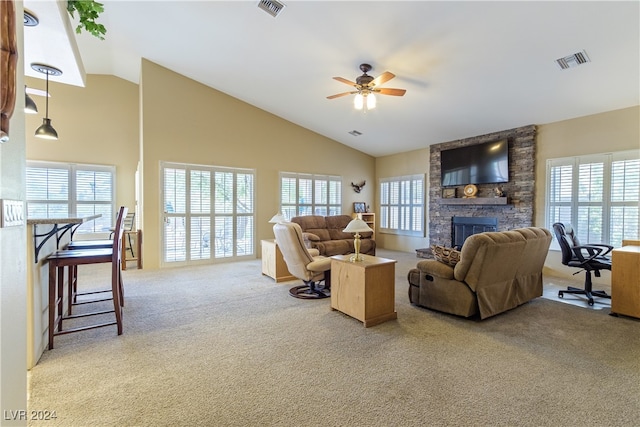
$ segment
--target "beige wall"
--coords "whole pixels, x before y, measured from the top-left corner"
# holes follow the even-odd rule
[[[376,158],[376,181],[375,185],[377,190],[379,184],[379,180],[385,178],[418,174],[424,174],[425,184],[425,197],[428,197],[430,161],[430,150],[427,148],[387,156]],[[424,248],[429,246],[428,232],[428,220],[429,212],[426,212],[425,233],[425,237],[401,236],[390,234],[376,233],[376,243],[378,247],[382,247],[388,249],[414,253],[415,249]],[[376,194],[375,211],[379,213],[379,195]]]
[[[50,79],[49,117],[60,138],[56,141],[45,140],[34,137],[34,132],[42,123],[45,112],[45,97],[32,96],[38,107],[38,115],[26,114],[27,144],[27,159],[103,165],[116,165],[116,206],[125,205],[134,210],[135,192],[134,180],[139,154],[138,150],[139,132],[138,86],[125,80],[105,75],[87,75],[86,88],[56,83]],[[46,90],[44,80],[27,77],[26,84],[30,87]]]
[[[149,61],[143,60],[141,78],[143,153],[142,159],[143,177],[143,226],[145,234],[143,255],[145,268],[157,268],[160,264],[161,211],[159,166],[161,161],[256,169],[256,217],[257,239],[273,238],[272,225],[267,222],[279,210],[279,184],[278,173],[282,171],[341,175],[343,179],[343,212],[351,213],[353,201],[373,202],[375,185],[367,185],[359,195],[353,192],[349,183],[365,180],[373,183],[375,162],[373,157],[345,146],[178,74]]]

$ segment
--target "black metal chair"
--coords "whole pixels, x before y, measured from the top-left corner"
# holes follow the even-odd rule
[[[574,275],[580,273],[583,269],[586,275],[585,280],[584,289],[569,287],[565,290],[560,290],[557,295],[561,298],[566,294],[570,294],[585,295],[590,306],[594,305],[594,297],[608,298],[612,297],[603,290],[592,290],[592,278],[591,273],[593,272],[596,277],[601,277],[600,270],[611,270],[611,259],[605,256],[614,248],[612,246],[604,244],[594,244],[590,243],[582,245],[577,237],[573,228],[570,224],[556,223],[552,226],[562,252],[562,264],[571,267],[580,268],[581,270],[574,273]]]

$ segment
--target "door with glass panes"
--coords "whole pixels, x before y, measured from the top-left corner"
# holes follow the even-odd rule
[[[186,264],[240,257],[254,256],[254,172],[250,170],[242,170],[201,166],[164,163],[162,167],[163,187],[163,264]]]

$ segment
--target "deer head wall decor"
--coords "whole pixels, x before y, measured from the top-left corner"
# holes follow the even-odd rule
[[[351,182],[351,185],[356,193],[360,193],[363,186],[364,187],[366,183],[366,181],[362,181],[362,182],[358,184],[353,184],[355,183]]]

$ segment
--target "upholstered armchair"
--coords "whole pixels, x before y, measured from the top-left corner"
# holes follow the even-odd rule
[[[331,259],[323,256],[318,256],[319,252],[314,249],[309,249],[305,246],[301,229],[299,225],[295,223],[277,223],[273,228],[276,241],[289,271],[294,276],[302,280],[304,285],[294,287],[290,289],[289,294],[297,298],[310,299],[326,298],[330,296],[330,279]],[[320,285],[321,281],[325,284]]]

